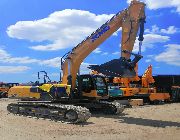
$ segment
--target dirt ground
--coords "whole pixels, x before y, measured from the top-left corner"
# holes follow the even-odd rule
[[[6,107],[8,103],[12,102],[12,100],[6,99],[0,99],[0,139],[3,140],[57,140],[63,139],[64,140],[100,140],[98,139],[107,140],[132,140],[143,140],[147,139],[178,140],[180,139],[180,104],[171,104],[151,106],[145,106],[139,107],[127,108],[122,115],[118,116],[113,116],[93,115],[88,121],[88,122],[82,125],[64,124],[66,123],[55,122],[48,120],[36,119],[32,118],[28,118],[21,116],[17,116],[10,114],[6,111]]]

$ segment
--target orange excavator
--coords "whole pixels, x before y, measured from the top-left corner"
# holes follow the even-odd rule
[[[112,60],[107,66],[102,73],[108,72],[112,74],[117,76],[121,75],[123,77],[134,77],[135,73],[134,69],[136,64],[142,57],[140,54],[133,54],[132,51],[138,30],[140,29],[139,40],[139,46],[141,47],[143,39],[145,16],[145,5],[144,3],[133,0],[128,8],[124,10],[119,12],[99,28],[80,43],[69,52],[64,55],[61,60],[61,69],[63,73],[61,77],[61,83],[54,84],[52,83],[48,83],[40,85],[28,86],[22,86],[14,87],[10,89],[9,94],[17,98],[26,99],[33,99],[33,101],[28,101],[9,104],[7,108],[9,112],[16,114],[21,114],[27,116],[32,116],[55,119],[73,123],[84,122],[91,116],[89,111],[102,111],[108,114],[120,114],[123,110],[123,106],[115,102],[108,102],[107,99],[109,98],[108,89],[107,83],[104,76],[98,75],[89,75],[91,74],[80,75],[79,70],[81,64],[86,57],[109,37],[121,27],[122,27],[122,38],[121,57],[120,59]],[[121,71],[114,71],[114,67],[117,63],[119,64]],[[131,54],[132,55],[136,56],[131,62],[130,58]],[[24,91],[28,94],[23,94]],[[98,65],[94,67],[99,68]],[[48,101],[44,101],[45,98]]]
[[[132,78],[128,78],[114,77],[112,81],[108,79],[109,84],[112,89],[113,86],[117,87],[118,85],[119,89],[119,92],[116,88],[115,92],[110,91],[111,93],[111,100],[120,100],[137,99],[143,99],[144,101],[144,103],[152,103],[156,104],[163,101],[170,101],[170,94],[168,93],[161,93],[156,91],[156,87],[154,87],[155,80],[154,79],[152,73],[152,65],[148,66],[148,68],[147,68],[142,76],[141,80],[138,75],[138,66],[137,63],[135,69],[136,72],[136,76]],[[123,102],[123,103],[127,104],[127,102]],[[99,73],[97,72],[92,72],[95,73]],[[141,81],[141,84],[138,83]],[[121,93],[119,94],[116,93]]]
[[[136,67],[136,77],[132,78],[123,78],[115,77],[112,82],[118,84],[120,88],[123,92],[122,96],[120,98],[116,97],[119,99],[129,99],[138,98],[143,99],[145,103],[149,102],[153,103],[157,103],[156,104],[162,101],[168,101],[170,100],[170,96],[169,93],[162,93],[156,92],[156,89],[153,84],[155,83],[155,81],[152,75],[152,65],[150,65],[145,71],[141,79],[138,77],[138,67]],[[139,81],[141,80],[141,85],[137,84],[132,84],[132,82],[137,81],[135,82]]]
[[[155,83],[155,81],[152,75],[152,65],[150,65],[144,73],[141,79],[142,84],[141,86],[143,87],[139,88],[139,94],[138,92],[139,97],[144,97],[145,100],[145,97],[148,97],[148,99],[151,103],[155,103],[156,104],[163,101],[170,101],[170,94],[168,93],[162,93],[156,92],[156,89],[153,84]]]

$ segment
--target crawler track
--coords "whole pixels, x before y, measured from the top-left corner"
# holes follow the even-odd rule
[[[25,102],[20,102],[16,103],[12,103],[7,106],[7,109],[10,113],[17,114],[26,116],[30,116],[39,118],[50,119],[54,121],[59,121],[69,123],[82,123],[87,121],[91,116],[91,114],[88,109],[84,107],[71,105],[67,105],[51,103],[47,103]]]
[[[109,102],[103,101],[99,103],[105,104],[104,105],[103,112],[106,114],[116,115],[115,114],[117,115],[120,114],[124,111],[124,106],[121,104],[117,102]]]
[[[82,104],[84,103],[78,104],[78,106],[82,106],[87,108],[94,114],[98,113],[108,115],[117,115],[121,114],[124,110],[124,106],[123,105],[119,103],[114,101],[115,102],[102,101],[97,102],[88,103]]]

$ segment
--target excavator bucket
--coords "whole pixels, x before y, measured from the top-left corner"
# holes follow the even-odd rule
[[[136,73],[134,69],[135,68],[132,64],[131,66],[131,62],[129,62],[126,60],[122,58],[118,59],[114,59],[110,61],[100,65],[91,65],[88,67],[89,69],[97,71],[99,73],[101,73],[107,76],[118,77],[122,77],[131,78],[136,76]]]

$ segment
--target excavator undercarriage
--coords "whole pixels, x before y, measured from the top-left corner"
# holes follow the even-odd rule
[[[124,108],[123,105],[120,104],[116,102],[112,102],[112,103],[106,101],[96,102],[98,101],[92,102],[88,102],[90,101],[84,102],[76,102],[78,103],[73,102],[70,104],[68,104],[72,102],[67,102],[62,104],[61,102],[53,102],[37,101],[23,101],[16,103],[12,103],[7,106],[7,110],[11,113],[25,116],[29,116],[39,118],[50,119],[54,121],[59,121],[69,123],[81,123],[85,122],[91,117],[91,113],[102,113],[108,115],[117,115],[123,112]]]

